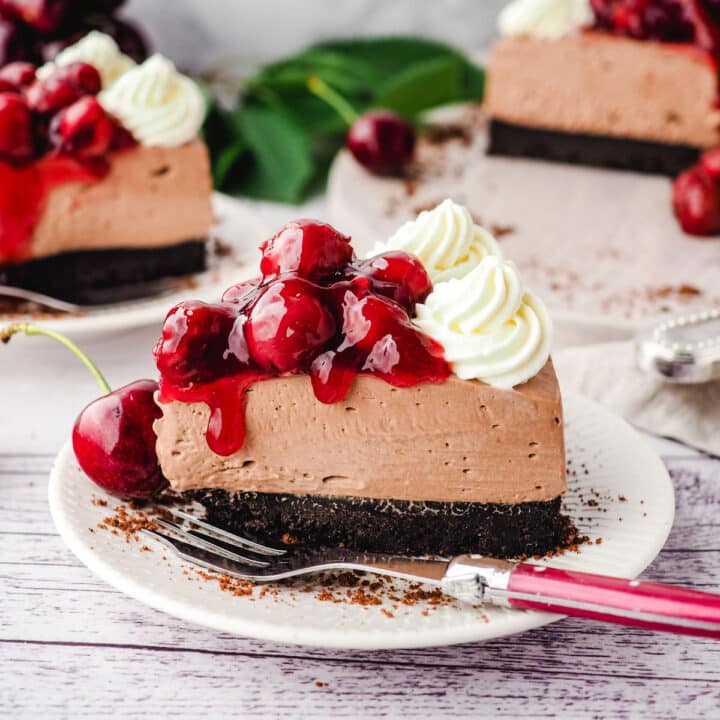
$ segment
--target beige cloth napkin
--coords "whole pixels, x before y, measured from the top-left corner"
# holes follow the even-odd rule
[[[554,354],[553,358],[562,390],[576,392],[597,401],[622,416],[637,427],[657,435],[673,438],[693,447],[715,455],[720,455],[720,381],[698,385],[675,385],[667,383],[639,370],[635,364],[634,349],[632,342],[625,341],[566,348]]]

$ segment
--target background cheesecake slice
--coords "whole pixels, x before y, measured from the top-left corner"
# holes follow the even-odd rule
[[[512,3],[501,16],[500,27],[503,36],[493,46],[489,63],[486,108],[491,119],[489,154],[529,157],[670,175],[675,175],[695,162],[701,150],[720,143],[720,112],[718,108],[718,22],[711,13],[666,15],[662,2],[636,3],[598,1],[575,21],[586,20],[588,26],[577,26],[568,18],[550,33],[533,18],[520,16],[521,3]],[[549,17],[561,3],[544,2],[544,14]],[[657,26],[649,26],[654,16]]]
[[[0,77],[11,89],[0,93],[0,127],[13,130],[14,145],[0,136],[0,283],[22,287],[80,303],[108,302],[144,293],[143,282],[204,270],[206,263],[205,242],[212,222],[211,179],[207,149],[198,135],[205,113],[205,100],[194,82],[178,73],[169,61],[157,54],[140,64],[123,54],[110,37],[93,31],[42,68],[16,63],[0,68]]]

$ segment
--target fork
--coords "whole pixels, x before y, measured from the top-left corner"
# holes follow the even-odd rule
[[[178,508],[164,507],[175,520],[157,519],[157,524],[161,529],[142,529],[141,533],[165,545],[179,558],[207,569],[249,581],[267,582],[337,570],[363,571],[431,585],[462,601],[475,604],[486,603],[510,608],[531,609],[660,631],[720,639],[720,595],[669,585],[553,568],[543,565],[497,559],[479,555],[465,554],[449,559],[428,559],[380,554],[361,553],[343,548],[307,548],[297,545],[282,549],[259,543],[211,524],[192,513]]]

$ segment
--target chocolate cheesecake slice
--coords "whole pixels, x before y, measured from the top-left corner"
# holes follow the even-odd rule
[[[623,2],[617,2],[617,14],[612,14],[612,3],[596,2],[592,12],[588,8],[589,26],[579,27],[569,25],[553,36],[541,33],[529,21],[500,24],[503,35],[493,46],[489,63],[485,107],[491,120],[488,154],[516,156],[674,176],[695,162],[701,150],[720,143],[720,113],[718,106],[717,48],[708,42],[718,35],[718,24],[710,14],[684,20],[680,12],[674,27],[668,16],[657,29],[644,28],[644,6],[624,11],[635,28],[633,37],[626,36],[627,27],[618,24]],[[658,3],[649,2],[647,11],[660,19],[665,10]],[[708,26],[701,30],[695,25],[702,21]],[[598,9],[608,4],[607,15]]]
[[[194,82],[177,72],[171,62],[157,54],[139,65],[121,52],[111,37],[94,31],[61,52],[53,62],[36,68],[26,63],[1,69],[5,77],[17,78],[0,96],[0,114],[3,128],[14,127],[14,145],[5,140],[0,151],[0,282],[83,304],[104,303],[148,293],[143,283],[206,269],[206,241],[212,221],[211,178],[207,148],[198,135],[205,113],[205,100]]]
[[[516,390],[502,390],[478,381],[468,381],[452,376],[441,384],[420,384],[410,388],[396,388],[375,377],[359,376],[342,402],[327,405],[317,400],[307,377],[297,375],[264,381],[250,388],[246,408],[246,437],[242,449],[226,458],[208,451],[205,435],[211,410],[204,403],[162,402],[163,417],[156,422],[157,450],[163,471],[175,490],[188,493],[206,507],[210,521],[279,541],[285,533],[299,541],[314,544],[343,544],[365,550],[395,550],[405,553],[458,553],[467,550],[502,556],[543,551],[562,542],[565,525],[557,510],[566,488],[561,398],[551,361],[540,373]]]
[[[502,259],[497,243],[473,222],[467,210],[448,200],[404,227],[389,249],[361,260],[353,255],[348,238],[326,224],[308,220],[290,223],[262,246],[261,276],[227,290],[220,305],[185,302],[170,310],[154,353],[161,376],[157,401],[163,415],[155,423],[157,454],[164,476],[181,499],[201,502],[211,523],[263,540],[406,554],[477,552],[501,556],[544,553],[567,544],[573,530],[559,510],[566,485],[562,405],[556,375],[549,355],[551,324],[543,304],[524,288],[516,267]],[[398,247],[421,249],[428,266]]]

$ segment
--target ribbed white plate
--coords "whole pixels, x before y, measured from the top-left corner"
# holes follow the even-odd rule
[[[217,238],[232,250],[231,254],[211,258],[211,266],[206,272],[189,276],[188,280],[191,285],[181,284],[178,289],[161,294],[86,310],[76,314],[39,316],[22,314],[0,315],[0,325],[9,322],[42,322],[43,326],[72,336],[104,334],[161,322],[170,308],[190,295],[196,299],[215,303],[227,287],[256,274],[258,256],[251,255],[266,236],[262,221],[247,206],[228,196],[214,192],[213,199],[215,223],[211,232],[211,238]]]
[[[367,607],[319,601],[312,593],[292,593],[280,586],[277,596],[255,592],[252,599],[221,591],[216,583],[190,582],[178,561],[155,545],[152,552],[140,552],[140,543],[126,543],[124,538],[100,530],[90,531],[110,512],[115,501],[108,497],[109,507],[96,507],[90,499],[104,496],[79,469],[69,444],[60,453],[51,472],[49,491],[50,510],[59,532],[77,557],[106,582],[150,606],[186,620],[227,632],[275,641],[326,647],[368,649],[435,646],[483,640],[520,632],[557,620],[560,616],[540,612],[466,606],[429,609],[424,603],[392,610],[394,617],[385,616],[380,605]],[[584,544],[578,553],[569,552],[548,562],[551,566],[634,578],[655,558],[667,538],[674,516],[674,496],[670,478],[661,460],[629,425],[599,406],[577,396],[565,396],[566,433],[569,480],[567,507],[578,528],[593,539],[602,538],[602,544]]]

